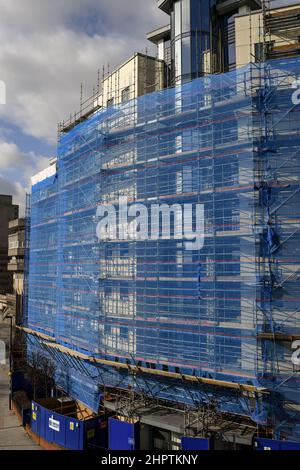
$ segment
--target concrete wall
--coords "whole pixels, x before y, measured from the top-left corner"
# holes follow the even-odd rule
[[[262,43],[264,38],[263,17],[261,11],[256,13],[237,15],[235,19],[236,51],[236,66],[239,67],[243,66],[251,62],[255,62],[255,44]],[[297,35],[295,32],[295,38],[291,37],[288,33],[285,35],[266,34],[266,42],[274,42],[274,47],[278,48],[297,43]],[[291,12],[298,9],[299,11],[299,5],[294,6],[279,8],[271,10],[271,13],[276,14]]]
[[[262,31],[261,27],[262,23],[262,17],[261,13],[257,13],[257,14],[238,16],[235,21],[236,47],[236,66],[240,67],[247,64],[251,62],[255,62],[254,56],[255,54],[255,44],[261,42],[263,39]]]
[[[163,89],[165,84],[165,66],[163,61],[137,53],[103,80],[102,85],[102,92],[95,104],[97,104],[105,108],[111,105],[118,105],[125,101],[131,100],[147,93]],[[125,99],[125,90],[128,92]],[[113,100],[113,102],[108,101]]]

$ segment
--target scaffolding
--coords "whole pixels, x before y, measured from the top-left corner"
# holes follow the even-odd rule
[[[274,0],[264,0],[263,5],[263,17],[266,51],[266,59],[274,59],[299,57],[300,53],[300,46],[299,42],[300,32],[299,17],[300,11],[300,7],[296,5],[291,5],[290,8],[286,7],[283,12],[283,8],[273,8]]]
[[[138,395],[188,406],[195,410],[213,401],[219,412],[249,417],[257,424],[266,426],[277,436],[300,440],[299,418],[298,369],[291,361],[291,342],[300,334],[299,280],[300,126],[299,105],[292,102],[300,70],[300,59],[291,59],[250,65],[228,73],[203,77],[177,88],[151,93],[105,110],[97,111],[83,122],[61,129],[58,150],[57,174],[32,187],[27,329],[31,338],[29,349],[41,350],[56,362],[57,384],[97,412],[101,397],[106,389],[134,390]],[[205,212],[205,243],[201,250],[186,251],[185,240],[172,239],[125,240],[97,239],[97,207],[109,204],[117,205],[120,196],[127,196],[129,204],[141,203],[150,210],[151,204],[203,204]],[[175,219],[171,219],[171,234],[175,227]]]

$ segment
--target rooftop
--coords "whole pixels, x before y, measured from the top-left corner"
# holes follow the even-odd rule
[[[159,8],[164,11],[164,12],[168,14],[170,13],[170,9],[172,4],[174,0],[157,0],[158,2],[158,8]]]
[[[235,10],[244,6],[248,6],[252,9],[257,9],[261,8],[261,0],[220,0],[217,9],[220,14],[226,14],[233,10]],[[170,10],[174,0],[158,0],[158,7],[163,11],[168,14],[170,14]]]
[[[170,37],[171,29],[169,23],[168,25],[160,27],[148,33],[147,34],[146,36],[148,40],[155,44],[157,44],[160,40],[165,39],[169,39]]]
[[[6,195],[0,194],[0,201],[2,202],[6,201],[4,202],[10,202],[11,204],[12,200],[12,196],[10,195]]]
[[[249,7],[253,10],[260,9],[262,5],[262,4],[261,0],[219,0],[217,7],[217,9],[218,13],[223,15],[224,14],[230,13],[231,11],[236,10],[240,8],[248,6]]]

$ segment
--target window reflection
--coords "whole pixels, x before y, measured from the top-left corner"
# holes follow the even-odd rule
[[[182,39],[182,75],[186,75],[190,73],[191,67],[191,53],[190,40],[190,36],[189,36]]]
[[[182,33],[185,33],[190,31],[191,23],[190,18],[191,20],[190,13],[190,0],[182,0]]]
[[[181,0],[175,2],[174,6],[175,24],[175,38],[179,35],[181,34]]]
[[[218,43],[218,37],[215,7],[217,0],[176,0],[173,5],[173,9],[171,13],[171,39],[172,57],[173,81],[178,84],[184,81],[187,81],[197,77],[217,71],[218,64],[216,62]]]

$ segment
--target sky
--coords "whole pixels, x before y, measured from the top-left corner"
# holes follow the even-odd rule
[[[6,85],[6,105],[0,104],[0,194],[13,194],[15,204],[20,204],[20,214],[24,213],[25,193],[30,191],[30,177],[47,166],[50,158],[56,155],[57,124],[79,108],[80,102],[80,84],[83,83],[84,98],[89,96],[97,82],[97,70],[105,67],[106,72],[109,62],[111,70],[137,51],[155,53],[152,44],[146,41],[145,33],[159,26],[167,24],[169,17],[158,9],[156,0],[0,0],[0,78]],[[283,4],[299,2],[286,0]]]
[[[57,124],[79,108],[80,102],[80,85],[82,81],[84,97],[90,96],[97,81],[97,70],[104,67],[107,72],[109,62],[111,70],[137,51],[155,53],[153,46],[146,39],[146,33],[168,22],[168,17],[157,8],[155,0],[0,0],[0,78],[6,85],[6,105],[0,104],[0,194],[13,194],[14,202],[20,205],[22,215],[24,211],[25,193],[30,190],[30,177],[48,165],[48,160],[56,154]]]

